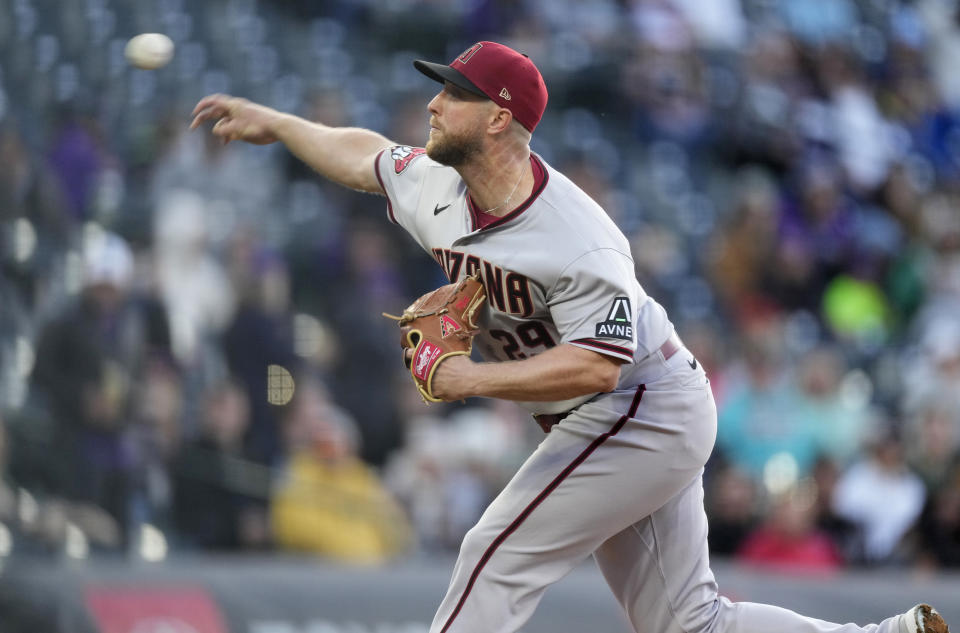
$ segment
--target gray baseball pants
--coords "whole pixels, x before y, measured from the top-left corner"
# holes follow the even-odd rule
[[[898,633],[899,615],[865,626],[835,624],[806,617],[778,607],[752,603],[733,603],[718,595],[718,587],[709,565],[706,516],[703,505],[702,473],[716,436],[716,409],[706,376],[684,348],[667,360],[658,352],[629,370],[635,388],[619,390],[590,401],[554,427],[464,538],[448,591],[430,628],[431,633],[513,633],[530,618],[547,587],[560,579],[591,554],[637,633]]]

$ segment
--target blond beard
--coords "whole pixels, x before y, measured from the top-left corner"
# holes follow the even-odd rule
[[[441,164],[453,167],[457,167],[463,165],[482,150],[482,140],[480,134],[476,133],[471,134],[453,135],[448,132],[443,134],[442,140],[437,140],[432,137],[428,139],[425,148],[427,156]]]

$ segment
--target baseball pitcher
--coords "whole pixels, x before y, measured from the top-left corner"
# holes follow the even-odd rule
[[[209,95],[196,105],[192,127],[214,120],[213,133],[223,139],[262,144],[279,141],[323,176],[352,188],[385,196],[389,220],[405,229],[442,268],[451,283],[440,298],[422,297],[401,318],[406,362],[424,399],[450,401],[479,396],[514,400],[529,410],[548,434],[465,537],[449,586],[430,629],[432,633],[505,633],[518,631],[531,615],[547,587],[591,555],[637,631],[661,633],[947,633],[947,625],[933,608],[923,604],[873,625],[832,624],[772,606],[721,599],[709,562],[701,475],[716,435],[716,410],[705,371],[679,340],[664,309],[639,286],[628,240],[595,201],[529,149],[530,139],[547,106],[547,89],[532,60],[503,45],[485,41],[472,46],[447,65],[416,60],[415,68],[443,86],[427,106],[430,132],[424,148],[401,146],[370,130],[326,127],[228,95]],[[467,277],[481,282],[484,294],[458,298]],[[463,347],[475,345],[485,362],[474,362]],[[430,325],[418,319],[447,319]]]

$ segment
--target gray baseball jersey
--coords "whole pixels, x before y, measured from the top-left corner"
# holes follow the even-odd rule
[[[563,342],[606,354],[630,363],[648,356],[662,345],[674,329],[662,307],[644,292],[636,278],[628,241],[604,211],[579,188],[536,156],[532,156],[533,167],[541,176],[531,197],[509,214],[484,228],[478,227],[478,214],[467,197],[464,184],[455,170],[432,161],[421,148],[401,146],[383,152],[377,160],[377,174],[388,198],[389,219],[401,225],[438,262],[452,282],[479,270],[489,297],[480,320],[481,330],[474,343],[485,360],[517,360],[532,356]],[[557,413],[569,410],[597,395],[592,393],[571,401],[519,403],[533,413]],[[629,387],[630,371],[621,372],[621,387]]]
[[[400,146],[381,152],[376,161],[377,175],[388,199],[388,212],[442,267],[452,281],[479,270],[489,293],[478,344],[481,354],[492,360],[522,359],[564,342],[625,360],[616,390],[563,402],[525,404],[534,413],[570,412],[549,433],[464,538],[449,587],[432,624],[430,632],[513,633],[531,616],[545,589],[592,555],[635,631],[667,633],[900,633],[901,615],[867,626],[831,624],[773,606],[732,602],[718,596],[707,547],[707,520],[703,507],[702,473],[716,436],[716,409],[706,375],[695,359],[680,346],[663,308],[645,294],[636,279],[627,240],[593,200],[535,155],[531,160],[538,180],[531,197],[511,213],[481,228],[482,215],[473,208],[458,172],[426,158],[423,149]]]

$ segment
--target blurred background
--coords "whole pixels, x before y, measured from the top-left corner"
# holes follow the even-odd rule
[[[318,579],[332,570],[394,570],[438,563],[435,586],[408,631],[424,630],[462,536],[543,435],[538,426],[513,404],[479,400],[453,405],[422,405],[398,359],[395,324],[381,317],[446,279],[405,233],[385,222],[385,200],[326,183],[278,146],[221,145],[205,130],[188,132],[191,108],[205,93],[227,92],[325,123],[373,128],[401,144],[423,145],[427,128],[426,104],[438,87],[411,68],[414,57],[447,62],[478,39],[496,39],[529,54],[545,76],[551,100],[532,147],[599,201],[632,241],[639,281],[668,310],[682,337],[709,372],[719,409],[719,441],[706,473],[711,548],[720,565],[779,574],[839,578],[829,588],[865,586],[842,578],[931,579],[960,590],[960,459],[960,9],[956,0],[358,0],[259,2],[254,0],[0,0],[0,589],[0,623],[30,622],[23,630],[88,630],[89,618],[76,620],[30,608],[32,591],[71,582],[86,586],[86,613],[118,612],[92,593],[105,565],[122,586],[158,568],[200,579],[218,565],[272,570],[292,582],[306,560]],[[164,32],[177,43],[173,62],[158,71],[133,70],[122,57],[126,40],[140,32]],[[231,630],[295,631],[235,624]]]

